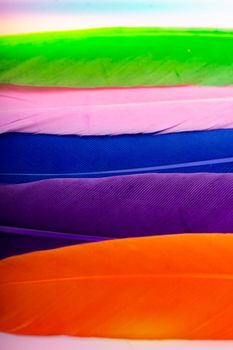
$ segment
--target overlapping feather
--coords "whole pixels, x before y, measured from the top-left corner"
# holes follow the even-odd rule
[[[56,134],[105,135],[146,133],[163,133],[185,131],[226,128],[233,128],[233,87],[194,87],[146,88],[124,89],[69,89],[23,88],[12,86],[2,86],[0,100],[1,108],[0,133],[9,132],[22,132]]]
[[[131,135],[94,137],[39,135],[19,133],[0,134],[0,148],[6,151],[1,153],[0,171],[0,182],[15,183],[39,180],[39,179],[72,177],[77,178],[110,176],[150,172],[233,172],[233,167],[233,129],[177,133],[162,135],[147,134],[143,135]]]
[[[232,323],[233,263],[232,259],[233,249],[233,235],[185,235],[127,239],[81,245],[42,252],[36,252],[2,260],[0,264],[1,281],[0,288],[1,309],[0,318],[0,331],[29,335],[56,335],[60,334],[81,336],[141,339],[232,339]]]
[[[37,86],[90,88],[101,87],[114,87],[108,90],[102,89],[87,90],[22,88],[5,86],[1,87],[3,111],[0,122],[0,133],[13,132],[90,135],[109,135],[233,128],[232,106],[233,96],[232,89],[233,79],[233,35],[232,31],[137,28],[107,29],[0,37],[1,63],[0,82]],[[65,334],[69,335],[141,339],[232,339],[233,249],[233,235],[195,234],[118,240],[32,253],[0,261],[0,297],[1,303],[0,330],[16,334],[47,335]],[[4,249],[5,256],[43,248],[49,248],[83,241],[152,234],[199,232],[232,232],[232,175],[148,175],[83,180],[51,180],[30,184],[0,187],[0,229],[4,243],[11,249]],[[5,150],[0,166],[0,181],[5,182],[21,182],[53,177],[93,177],[146,172],[190,172],[195,171],[232,172],[233,156],[232,140],[233,129],[167,135],[148,135],[90,138],[8,134],[0,136],[0,147]],[[177,87],[145,89],[141,86],[181,85]],[[188,87],[183,84],[223,86],[218,88]],[[128,86],[141,88],[129,89],[115,89]]]
[[[110,28],[33,34],[4,36],[0,37],[1,64],[0,83],[13,83],[23,85],[81,87],[151,86],[168,85],[228,85],[233,84],[233,65],[232,61],[233,41],[233,34],[231,30],[197,29],[172,29],[138,28]]]
[[[175,233],[226,232],[232,232],[233,222],[233,174],[146,174],[142,175],[133,175],[95,179],[53,179],[30,183],[0,186],[0,224],[8,227],[0,227],[11,243],[11,250],[15,251],[11,236],[20,235],[24,241],[24,247],[25,251],[35,250],[32,241],[22,236],[40,237],[45,248],[56,247],[61,238],[64,245],[74,244],[75,240],[82,241],[91,241],[125,237]],[[22,251],[22,247],[18,247],[18,251]]]

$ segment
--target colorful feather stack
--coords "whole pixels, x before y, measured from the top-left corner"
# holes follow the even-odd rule
[[[0,145],[1,151],[0,174],[0,237],[1,242],[0,281],[0,329],[2,340],[14,350],[36,345],[74,349],[70,338],[55,338],[47,336],[66,336],[108,338],[107,343],[82,339],[82,349],[127,348],[129,338],[131,348],[144,349],[151,345],[155,350],[158,340],[233,340],[232,314],[233,276],[233,86],[233,31],[228,28],[215,30],[211,21],[206,29],[200,29],[190,14],[201,8],[208,13],[212,1],[194,1],[186,8],[185,2],[133,1],[100,2],[62,1],[56,4],[56,29],[63,12],[69,8],[70,27],[64,29],[73,29],[72,12],[95,18],[91,29],[46,32],[46,20],[42,33],[10,34],[0,36],[1,65],[0,78]],[[41,19],[43,14],[51,15],[53,1],[41,1],[41,7],[33,0],[27,2],[17,0],[0,4],[7,20],[11,12],[19,11],[22,18],[31,18],[34,6]],[[139,15],[140,11],[165,14],[164,23],[168,28],[145,27]],[[98,28],[99,14],[104,12],[118,15],[120,27]],[[171,18],[180,19],[180,13],[189,14],[191,29],[173,28],[169,25]],[[130,14],[134,13],[136,26],[127,26],[127,17],[123,10]],[[228,345],[220,343],[221,350]]]

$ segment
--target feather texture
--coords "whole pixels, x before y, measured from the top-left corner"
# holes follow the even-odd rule
[[[0,186],[0,224],[9,227],[0,227],[2,234],[2,256],[17,254],[38,249],[45,249],[83,242],[125,237],[177,233],[226,232],[233,232],[233,174],[147,174],[143,175],[134,175],[96,179],[54,179],[24,184]]]
[[[233,128],[233,87],[187,87],[116,89],[69,89],[23,88],[11,86],[2,86],[0,100],[1,108],[0,133],[9,132],[24,132],[54,134],[103,135],[146,133],[156,132],[161,133],[210,129]]]
[[[0,181],[14,183],[32,181],[49,178],[80,177],[98,177],[149,172],[233,172],[233,129],[177,133],[156,136],[152,134],[140,135],[90,137],[43,135],[37,135],[18,133],[0,134],[0,148],[4,150],[1,155],[0,170]]]
[[[6,259],[0,261],[1,284],[0,293],[1,299],[0,330],[9,333],[33,335],[69,335],[98,337],[146,339],[233,339],[232,315],[233,311],[232,297],[233,289],[233,235],[183,235],[117,240],[76,246],[41,252],[36,252]]]
[[[78,31],[21,35],[2,36],[0,40],[1,62],[0,83],[14,83],[22,85],[82,87],[131,86],[176,85],[233,85],[233,65],[232,61],[233,41],[232,31],[209,30],[137,28],[107,28],[101,29],[82,30]]]

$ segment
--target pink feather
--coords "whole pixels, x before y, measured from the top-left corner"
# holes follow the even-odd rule
[[[144,133],[151,133],[155,132],[162,133],[225,128],[233,128],[233,87],[194,87],[190,86],[170,87],[107,89],[76,89],[54,88],[36,88],[9,86],[2,85],[1,90],[0,104],[1,106],[0,133],[9,132],[22,132],[56,134],[99,135],[110,135]]]

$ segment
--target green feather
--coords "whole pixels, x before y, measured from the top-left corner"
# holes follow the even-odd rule
[[[205,30],[138,28],[107,28],[75,31],[17,35],[4,36],[0,37],[1,66],[0,73],[0,82],[25,85],[48,86],[84,87],[142,86],[165,85],[228,85],[233,84],[233,31]]]

